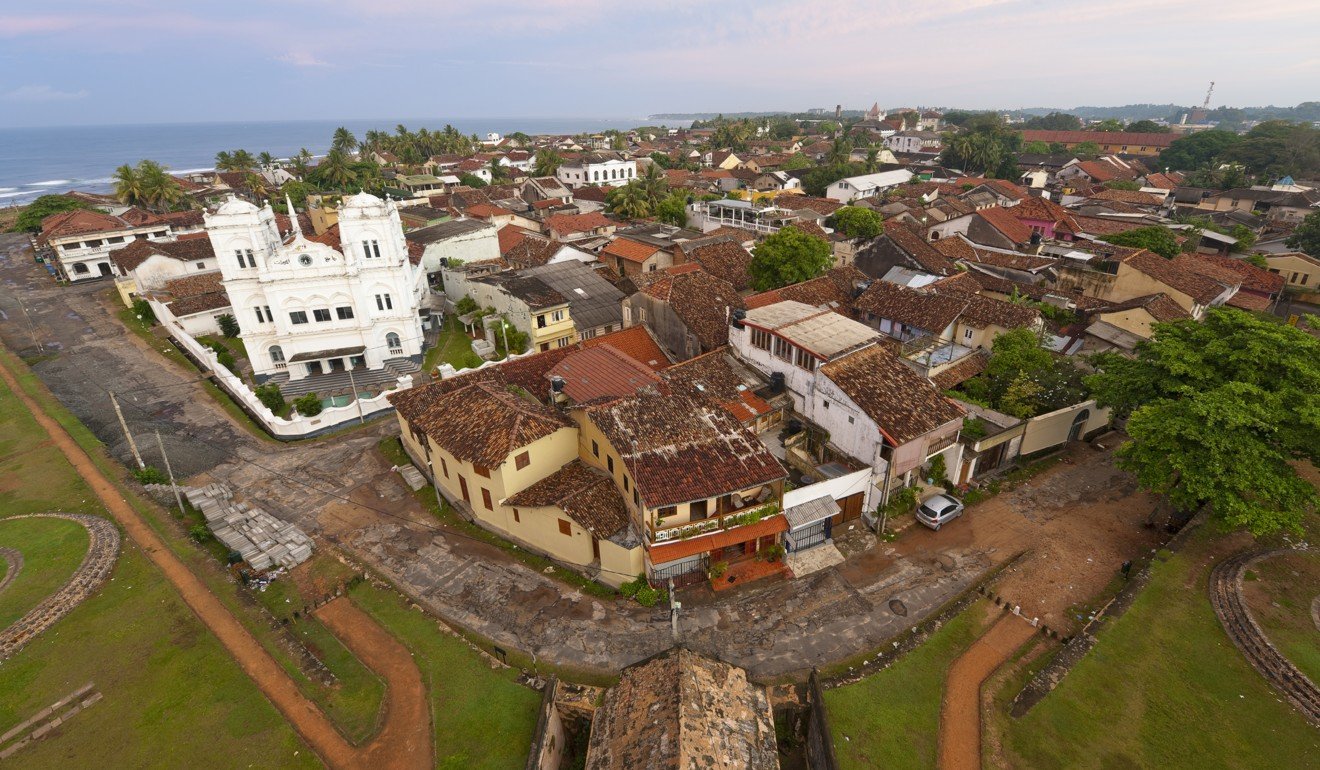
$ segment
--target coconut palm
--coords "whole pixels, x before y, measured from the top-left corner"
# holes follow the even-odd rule
[[[647,166],[640,176],[636,180],[652,209],[668,196],[668,183],[667,179],[653,162]]]
[[[269,191],[268,184],[265,178],[259,174],[254,172],[248,172],[244,177],[244,183],[254,198],[258,200],[263,200],[269,198]]]
[[[312,157],[310,152],[305,148],[300,148],[299,152],[291,159],[294,170],[299,178],[305,177],[307,175]]]
[[[533,171],[533,176],[540,177],[554,176],[563,162],[563,158],[559,153],[552,149],[547,147],[536,151]]]
[[[234,150],[231,156],[234,171],[251,171],[257,169],[257,160],[250,152],[244,149]]]
[[[141,183],[143,200],[150,209],[157,211],[170,211],[188,198],[178,181],[168,174],[166,167],[152,160],[142,160],[135,169]]]
[[[314,175],[317,181],[328,186],[340,189],[345,189],[356,180],[357,174],[351,165],[345,152],[337,148],[332,148],[322,160],[315,170]]]
[[[264,169],[269,169],[275,166],[275,159],[271,153],[267,151],[262,151],[258,156],[259,165]]]
[[[492,183],[496,183],[507,178],[509,172],[498,156],[491,159],[488,165]]]
[[[626,219],[642,218],[651,215],[651,205],[642,186],[634,181],[612,191],[607,198],[607,204],[611,212]]]
[[[851,157],[852,145],[845,136],[838,136],[832,143],[827,155],[826,160],[829,165],[841,165],[849,162]]]
[[[867,153],[865,163],[864,165],[866,173],[874,173],[878,167],[878,150],[872,147]]]
[[[113,175],[115,197],[122,203],[129,205],[143,205],[145,202],[143,188],[143,181],[136,168],[128,164],[124,164],[117,168]]]
[[[352,153],[359,145],[357,138],[345,127],[341,126],[335,130],[332,137],[331,148],[340,150],[343,153]]]

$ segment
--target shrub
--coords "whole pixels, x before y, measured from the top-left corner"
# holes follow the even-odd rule
[[[216,351],[217,363],[231,372],[236,372],[237,370],[235,358],[229,350],[222,347]]]
[[[726,561],[718,561],[711,564],[708,574],[711,580],[717,580],[723,576],[727,571],[729,566]]]
[[[136,480],[142,484],[169,484],[169,478],[165,472],[153,466],[146,466],[146,467],[134,470],[132,473]]]
[[[234,338],[238,336],[240,332],[240,327],[235,317],[230,314],[223,314],[217,317],[217,323],[223,335],[227,338]]]
[[[323,406],[318,396],[313,392],[300,397],[294,401],[294,406],[300,415],[311,417],[319,414],[323,411]]]
[[[949,481],[947,477],[947,471],[946,462],[943,454],[937,456],[930,462],[929,476],[936,484],[947,488],[949,485]]]
[[[188,536],[194,543],[201,544],[213,539],[213,535],[205,524],[196,524],[189,529]]]
[[[262,404],[275,413],[279,413],[285,407],[286,403],[284,396],[276,384],[268,384],[259,386],[253,391]]]
[[[626,598],[634,598],[640,590],[648,585],[644,575],[639,574],[636,579],[623,583],[620,587],[620,591]]]
[[[769,562],[776,562],[783,558],[785,554],[785,550],[782,545],[776,543],[761,551],[759,555],[765,560]]]
[[[478,304],[471,296],[465,296],[456,302],[456,310],[459,315],[465,315],[473,312],[478,309]]]
[[[133,301],[132,306],[132,311],[134,315],[141,319],[144,324],[153,325],[156,323],[156,318],[149,302],[144,299],[138,298]]]
[[[649,586],[646,586],[637,591],[634,597],[638,603],[645,607],[652,607],[656,605],[660,597],[660,591]]]

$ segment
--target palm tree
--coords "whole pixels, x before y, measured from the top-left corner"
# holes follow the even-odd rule
[[[142,179],[135,168],[127,163],[117,168],[113,175],[115,196],[121,202],[128,205],[140,205],[144,203],[144,197]]]
[[[636,180],[651,208],[653,208],[668,195],[668,182],[666,177],[661,173],[656,164],[651,163]]]
[[[345,127],[342,126],[335,129],[332,137],[331,148],[340,150],[343,153],[352,153],[359,145],[357,138]]]
[[[831,147],[827,154],[826,160],[829,165],[843,165],[850,161],[852,149],[852,145],[845,136],[840,136],[832,141]]]
[[[649,216],[651,210],[651,206],[641,185],[634,181],[617,188],[609,194],[607,202],[611,212],[626,219],[634,219]]]
[[[554,176],[563,162],[563,158],[559,153],[552,149],[547,147],[537,151],[535,155],[535,162],[533,170],[533,176],[540,177]]]
[[[865,163],[865,171],[868,173],[874,173],[878,167],[878,150],[872,147],[867,153]]]
[[[300,148],[299,152],[291,159],[295,171],[300,178],[307,176],[312,156],[310,152],[305,148]]]
[[[347,188],[357,177],[355,170],[351,167],[345,152],[337,148],[332,148],[322,160],[315,170],[315,175],[318,181],[329,186],[342,190]]]
[[[489,170],[492,184],[507,178],[508,174],[507,168],[501,163],[501,159],[498,156],[491,159],[489,163]]]
[[[165,167],[151,160],[141,160],[136,168],[136,172],[141,182],[143,201],[154,211],[168,211],[187,198],[177,180],[168,174]]]
[[[230,169],[236,172],[248,172],[256,167],[256,158],[252,157],[252,153],[242,149],[235,149],[234,154],[229,157],[234,168]]]
[[[260,165],[263,169],[271,169],[275,164],[275,159],[271,153],[267,151],[263,151],[259,154],[258,158]]]
[[[215,157],[215,166],[217,171],[229,171],[233,170],[233,160],[229,151],[218,151]]]
[[[263,200],[269,198],[269,191],[267,183],[264,177],[257,173],[253,172],[248,172],[244,178],[244,183],[254,198],[258,200]]]

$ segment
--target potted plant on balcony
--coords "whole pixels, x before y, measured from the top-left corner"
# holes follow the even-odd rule
[[[709,578],[713,581],[719,580],[727,571],[729,566],[727,562],[723,561],[718,561],[711,564],[708,572]]]

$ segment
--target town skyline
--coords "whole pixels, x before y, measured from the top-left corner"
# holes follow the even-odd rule
[[[667,8],[621,9],[599,2],[532,4],[516,2],[492,9],[465,9],[400,0],[313,6],[298,1],[274,10],[247,2],[182,10],[145,0],[108,12],[83,0],[57,0],[37,12],[0,14],[0,97],[6,126],[329,119],[415,112],[455,116],[622,117],[663,113],[855,107],[907,104],[983,109],[1019,109],[1043,105],[1152,103],[1199,104],[1209,79],[1217,80],[1216,105],[1296,104],[1314,98],[1308,91],[1320,78],[1320,58],[1304,54],[1304,42],[1320,31],[1320,18],[1309,3],[1288,1],[1248,9],[1228,2],[1171,2],[1154,9],[1132,1],[1098,7],[1069,1],[1043,9],[1018,0],[973,0],[919,13],[895,2],[831,5],[828,14],[787,2],[711,8],[684,2]],[[1051,54],[1050,36],[1034,35],[1033,29],[1067,30],[1071,25],[1107,43],[1092,53]],[[1212,31],[1227,26],[1238,34],[1215,45],[1212,66],[1165,68],[1157,84],[1145,75],[1161,61],[1196,61]],[[1271,39],[1270,78],[1233,76],[1258,66],[1260,39]],[[170,99],[125,98],[125,85],[144,80]],[[900,64],[921,76],[894,79],[893,67]],[[1047,79],[1034,74],[1042,55],[1049,61]],[[608,42],[619,33],[628,35],[627,47]],[[774,50],[793,50],[792,57],[772,56]]]

